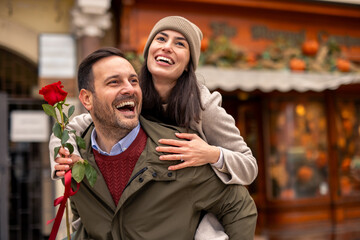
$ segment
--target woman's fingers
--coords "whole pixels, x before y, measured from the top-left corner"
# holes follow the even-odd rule
[[[181,169],[188,167],[192,167],[193,165],[190,164],[192,163],[185,161],[184,162],[174,165],[168,167],[168,170],[173,171]]]
[[[179,160],[183,160],[183,162],[169,167],[169,170],[176,170],[188,167],[194,167],[204,165],[210,163],[214,163],[218,161],[220,156],[220,149],[214,146],[210,146],[203,140],[195,134],[183,133],[176,133],[176,136],[181,139],[185,139],[189,141],[170,139],[160,139],[159,143],[168,146],[158,146],[156,149],[157,152],[168,153],[159,157],[160,160],[170,161]]]
[[[184,156],[185,155],[179,154],[170,154],[166,155],[162,155],[158,158],[161,160],[175,161],[177,160],[181,161],[185,161],[186,160]]]
[[[156,151],[166,153],[176,153],[181,154],[183,152],[181,148],[179,147],[174,147],[162,146],[158,146],[157,148],[156,146]]]
[[[193,139],[200,138],[198,135],[189,133],[175,133],[175,134],[178,138],[191,140]]]
[[[186,142],[182,140],[166,139],[161,139],[160,138],[159,143],[165,145],[175,146],[179,147],[184,145],[183,144]]]
[[[69,151],[66,149],[61,147],[59,150],[59,157],[56,158],[55,161],[57,163],[54,167],[54,168],[56,172],[56,176],[61,177],[63,177],[64,176],[66,171],[67,171],[71,168],[73,164],[77,162],[81,157],[77,155],[70,155]]]
[[[66,164],[58,164],[54,166],[55,170],[58,171],[66,171],[70,169],[70,165]]]
[[[61,164],[71,164],[73,162],[71,158],[65,157],[57,157],[55,160],[56,163]]]
[[[64,177],[65,173],[65,171],[58,171],[57,169],[56,174],[56,176],[59,177]]]
[[[59,155],[66,156],[66,157],[70,155],[70,152],[66,149],[62,147],[59,149]]]

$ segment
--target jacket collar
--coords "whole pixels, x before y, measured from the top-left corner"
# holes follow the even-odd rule
[[[172,181],[176,179],[176,172],[169,171],[167,168],[171,165],[176,164],[178,161],[160,161],[159,157],[163,153],[156,152],[155,148],[160,145],[158,141],[162,138],[172,139],[176,139],[175,132],[185,132],[185,129],[157,122],[150,121],[141,116],[140,117],[140,122],[141,126],[146,133],[148,137],[145,149],[140,156],[136,164],[130,179],[132,181],[128,188],[125,189],[117,207],[116,207],[105,181],[95,161],[91,145],[91,133],[94,127],[92,123],[83,135],[86,143],[86,150],[80,150],[82,157],[88,161],[90,165],[94,167],[98,173],[96,182],[93,188],[91,187],[86,179],[84,179],[85,187],[92,191],[110,207],[115,210],[120,208],[125,201],[135,192],[141,188],[145,184],[150,181]]]

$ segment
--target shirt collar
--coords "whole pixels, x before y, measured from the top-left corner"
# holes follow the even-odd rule
[[[130,146],[137,136],[139,132],[140,128],[140,122],[134,129],[117,143],[113,146],[110,152],[111,153],[108,153],[102,150],[98,145],[96,141],[96,129],[94,128],[91,135],[91,140],[92,148],[99,152],[99,153],[103,155],[112,156],[117,155],[123,152]]]

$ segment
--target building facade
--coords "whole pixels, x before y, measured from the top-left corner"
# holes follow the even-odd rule
[[[259,214],[257,234],[269,239],[356,239],[360,238],[360,131],[360,77],[359,73],[360,53],[360,4],[352,1],[227,0],[172,0],[124,0],[110,1],[98,0],[36,1],[13,0],[0,2],[0,95],[2,107],[5,113],[0,120],[1,137],[0,188],[7,190],[0,198],[0,239],[39,239],[48,235],[51,227],[44,223],[56,214],[51,201],[61,193],[61,186],[55,186],[49,175],[47,140],[37,140],[24,134],[16,135],[10,129],[22,127],[15,120],[23,119],[30,110],[34,117],[41,112],[41,102],[37,92],[44,85],[61,80],[69,94],[69,100],[76,105],[78,114],[83,111],[77,99],[76,68],[79,61],[92,51],[102,46],[114,46],[123,49],[137,67],[141,62],[141,53],[150,30],[160,18],[170,15],[180,15],[189,19],[200,27],[204,35],[202,46],[201,65],[197,73],[200,80],[211,90],[222,92],[224,108],[234,117],[243,137],[251,148],[258,161],[259,175],[249,189],[258,206]],[[50,134],[50,128],[41,134]]]

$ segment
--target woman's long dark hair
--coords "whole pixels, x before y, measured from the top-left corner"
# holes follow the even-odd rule
[[[147,118],[150,119],[187,128],[188,130],[190,127],[190,122],[193,121],[199,122],[200,118],[200,112],[203,108],[201,103],[200,92],[197,80],[193,66],[190,63],[187,71],[184,71],[177,81],[176,84],[170,92],[167,103],[167,108],[164,110],[162,106],[163,103],[154,85],[151,73],[149,72],[145,57],[145,61],[141,69],[140,78],[140,83],[143,95],[142,115]]]

